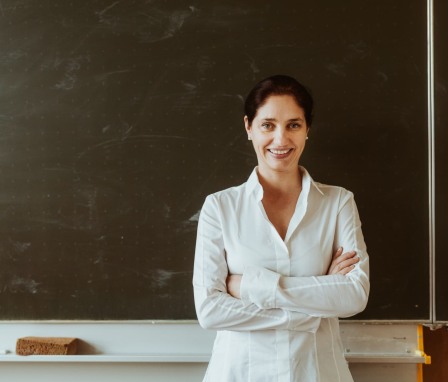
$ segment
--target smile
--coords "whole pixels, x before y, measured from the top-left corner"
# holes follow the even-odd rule
[[[293,150],[291,149],[285,149],[279,150],[281,149],[268,149],[268,151],[275,155],[283,155],[287,154],[291,151]]]

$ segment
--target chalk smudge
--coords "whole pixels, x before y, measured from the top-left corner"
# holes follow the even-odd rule
[[[23,292],[27,293],[36,294],[38,291],[38,286],[41,284],[32,279],[27,279],[20,277],[16,277],[10,282],[7,288],[11,293],[18,293]]]
[[[60,60],[56,59],[53,65],[57,68],[65,61],[65,66],[64,70],[65,70],[62,78],[59,82],[54,85],[54,88],[60,90],[70,90],[74,88],[76,83],[78,80],[78,73],[81,69],[83,63],[90,61],[90,56],[77,56],[79,57],[72,58],[65,60]]]
[[[30,248],[31,244],[32,243],[26,242],[13,242],[12,244],[14,248],[17,252],[22,253],[26,251],[26,250]]]
[[[163,288],[169,285],[170,281],[177,276],[184,274],[186,272],[177,271],[173,271],[161,269],[158,269],[153,272],[152,277],[152,287],[159,288]]]

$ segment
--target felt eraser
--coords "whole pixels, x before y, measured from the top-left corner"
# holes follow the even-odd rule
[[[53,337],[24,337],[18,339],[16,345],[16,355],[71,355],[76,354],[77,348],[77,338]]]

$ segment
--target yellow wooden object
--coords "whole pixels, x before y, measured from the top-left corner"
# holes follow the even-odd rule
[[[425,354],[424,349],[423,329],[423,325],[418,325],[417,331],[418,330],[417,336],[418,340],[418,348],[417,353],[418,351],[421,356],[423,356],[427,365],[431,364],[431,356]],[[419,382],[423,382],[423,364],[419,364],[417,365],[418,369],[417,381]]]

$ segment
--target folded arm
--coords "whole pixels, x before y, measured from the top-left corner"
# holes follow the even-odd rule
[[[369,261],[361,229],[361,224],[352,193],[347,193],[341,202],[337,218],[334,246],[339,247],[349,248],[355,251],[359,259],[355,267],[346,274],[331,274],[319,276],[297,277],[287,277],[261,267],[251,266],[245,269],[242,277],[240,294],[243,302],[247,305],[254,304],[260,308],[280,308],[303,313],[318,317],[347,317],[363,311],[366,306],[369,292]]]

